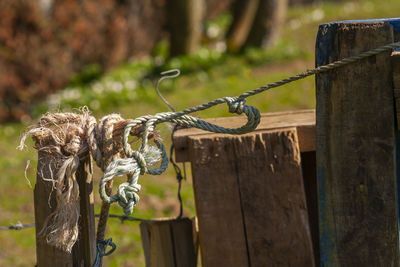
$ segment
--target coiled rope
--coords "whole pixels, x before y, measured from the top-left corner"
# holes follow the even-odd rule
[[[156,147],[148,145],[148,139],[149,133],[154,132],[155,124],[167,121],[189,127],[193,127],[216,133],[241,134],[247,133],[253,131],[258,125],[260,121],[260,113],[255,107],[246,105],[244,100],[237,101],[232,98],[227,97],[223,100],[228,104],[230,112],[238,114],[245,113],[248,120],[246,124],[241,127],[232,129],[219,126],[188,115],[182,115],[179,117],[175,117],[176,112],[171,112],[159,113],[153,116],[148,115],[137,118],[131,121],[126,125],[122,139],[123,148],[126,158],[118,159],[111,163],[104,172],[104,174],[100,181],[99,192],[101,197],[104,202],[109,203],[117,202],[123,209],[125,214],[129,215],[133,212],[133,208],[139,200],[138,192],[141,188],[137,183],[140,174],[160,175],[166,170],[169,161],[164,146],[161,141],[155,138]],[[116,176],[126,175],[131,173],[132,179],[126,183],[120,185],[116,194],[111,197],[109,197],[106,191],[106,183],[110,181]],[[141,135],[141,145],[138,151],[133,151],[128,141],[132,128],[136,128],[141,125],[145,127]],[[153,169],[148,168],[160,160],[161,158],[161,167]]]

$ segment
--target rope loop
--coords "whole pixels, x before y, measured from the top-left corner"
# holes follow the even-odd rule
[[[152,169],[150,168],[147,169],[147,173],[153,175],[159,175],[163,173],[168,167],[169,160],[167,155],[166,150],[164,145],[161,141],[155,140],[155,142],[159,151],[161,152],[161,163],[159,168]],[[154,150],[154,147],[153,148]]]
[[[152,161],[151,156],[156,153],[154,147],[148,145],[149,134],[154,131],[155,125],[159,119],[159,115],[165,113],[161,113],[154,116],[149,116],[149,115],[140,117],[127,124],[124,131],[123,140],[123,144],[125,155],[129,158],[134,158],[137,162],[140,168],[140,174],[142,175],[146,173],[154,175],[159,175],[165,171],[168,166],[168,158],[164,144],[160,140],[154,139],[154,141],[158,149],[161,153],[161,165],[159,168],[153,169],[148,168],[149,162]],[[144,124],[144,129],[141,135],[141,139],[142,143],[138,151],[133,151],[129,144],[128,139],[131,129],[140,124]],[[150,165],[154,165],[153,161]]]
[[[127,157],[132,157],[134,152],[129,144],[128,138],[129,138],[132,129],[135,127],[139,125],[144,125],[150,120],[155,117],[150,115],[146,115],[137,118],[129,122],[125,127],[124,132],[122,137],[123,149],[126,156]],[[142,144],[139,150],[140,151],[142,151],[147,144],[147,140],[149,133],[154,129],[147,129],[152,125],[148,125],[142,133],[141,138],[142,136]]]
[[[110,239],[103,240],[97,243],[97,248],[101,257],[110,255],[111,254],[115,251],[116,247],[116,245],[113,241],[112,243],[112,238],[108,238]],[[111,249],[107,251],[106,250],[108,246],[111,246]]]
[[[229,109],[230,114],[231,113],[235,113],[239,115],[243,113],[244,112],[245,104],[246,100],[244,99],[239,99],[235,97],[228,97],[224,98],[226,99]]]
[[[99,190],[102,200],[108,203],[118,202],[126,215],[132,214],[134,208],[140,200],[138,193],[142,187],[138,183],[139,175],[147,174],[158,175],[164,172],[168,166],[169,160],[164,146],[161,141],[155,139],[156,146],[152,146],[148,145],[148,140],[149,132],[153,132],[156,118],[152,117],[148,117],[146,118],[145,128],[141,136],[142,144],[138,151],[133,151],[128,143],[124,143],[123,146],[127,148],[131,157],[118,159],[111,163],[106,169],[103,176],[100,181],[100,186]],[[130,178],[127,182],[120,184],[116,194],[110,197],[106,193],[106,183],[111,180],[116,176],[119,176],[129,174]],[[161,166],[158,168],[152,169],[148,168],[160,161],[161,159]],[[129,127],[135,127],[135,123],[130,125],[127,125],[125,130],[130,131]],[[140,121],[143,123],[145,120],[139,119],[136,123]]]
[[[110,239],[102,240],[97,242],[97,251],[96,260],[93,266],[94,267],[99,267],[101,263],[101,260],[103,256],[107,256],[111,254],[115,251],[116,247],[116,245],[113,241],[112,243],[112,238],[108,238]],[[107,251],[108,250],[106,250],[109,246],[112,248]]]
[[[132,214],[135,206],[136,206],[140,199],[138,193],[141,189],[141,186],[137,183],[138,181],[139,176],[139,172],[138,170],[133,173],[131,181],[123,183],[118,186],[117,193],[111,197],[110,196],[109,203],[116,202],[118,202],[119,205],[123,210],[126,215],[128,215]]]
[[[119,197],[118,193],[110,197],[106,193],[106,183],[111,180],[116,176],[122,176],[128,174],[132,174],[133,181],[135,177],[138,177],[139,173],[138,166],[136,160],[132,158],[121,158],[123,159],[118,159],[111,163],[106,169],[103,176],[100,181],[99,190],[100,195],[103,201],[110,203],[118,201]]]
[[[138,180],[140,172],[140,168],[134,158],[123,158],[125,159],[120,159],[113,162],[108,166],[103,176],[100,181],[99,193],[101,197],[104,202],[109,203],[117,202],[122,208],[125,214],[128,215],[132,214],[134,208],[137,204],[140,199],[138,193],[142,187],[138,184]],[[130,173],[131,177],[130,181],[123,183],[118,186],[117,193],[110,197],[106,194],[106,183],[111,180],[116,176],[122,176]]]

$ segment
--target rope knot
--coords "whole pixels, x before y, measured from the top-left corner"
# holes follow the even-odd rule
[[[133,209],[139,201],[140,199],[138,193],[141,189],[141,186],[138,184],[133,184],[126,182],[121,184],[120,184],[118,188],[118,204],[122,207],[125,214],[129,215],[133,213]]]
[[[244,99],[240,99],[233,97],[226,97],[227,103],[229,108],[229,112],[231,113],[242,114],[244,111],[245,104],[246,100]]]
[[[97,267],[101,265],[101,261],[102,257],[107,256],[114,252],[114,251],[116,248],[116,244],[112,242],[112,238],[108,238],[110,239],[102,240],[97,242],[97,251],[96,260],[93,266],[93,267]],[[108,251],[107,250],[108,247],[111,247]]]
[[[78,136],[73,136],[70,141],[63,146],[63,149],[67,154],[72,155],[76,155],[81,148],[81,138]]]
[[[132,156],[136,161],[140,170],[140,174],[143,175],[147,172],[147,164],[148,164],[144,155],[138,151],[133,151]]]

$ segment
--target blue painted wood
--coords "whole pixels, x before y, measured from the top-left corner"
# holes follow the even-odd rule
[[[320,257],[321,266],[399,266],[398,207],[397,203],[398,195],[397,185],[396,142],[394,122],[394,113],[391,78],[390,53],[386,53],[340,69],[316,76],[317,100],[317,174],[319,197]],[[387,19],[348,21],[341,21],[320,25],[316,43],[316,65],[320,66],[394,41],[392,36],[400,31],[400,18]]]

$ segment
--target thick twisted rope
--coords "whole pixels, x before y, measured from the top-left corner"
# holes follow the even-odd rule
[[[129,121],[122,119],[120,115],[112,114],[104,117],[97,123],[95,118],[91,116],[87,108],[83,108],[81,114],[73,113],[51,113],[43,115],[36,127],[28,131],[22,136],[19,148],[23,149],[26,138],[31,135],[35,142],[35,148],[45,156],[48,163],[44,168],[49,170],[46,174],[41,170],[43,180],[52,182],[56,195],[56,209],[47,218],[40,232],[40,236],[44,237],[48,244],[58,247],[65,251],[70,252],[78,237],[78,220],[80,215],[79,190],[76,178],[76,172],[82,159],[88,156],[89,150],[98,165],[103,171],[113,161],[124,156],[121,143],[123,130]],[[108,216],[108,203],[103,203],[98,226],[98,240],[103,240]],[[139,132],[139,128],[134,128],[130,133],[136,136]],[[111,185],[109,182],[106,192],[111,195]]]
[[[112,114],[102,119],[98,125],[93,117],[89,116],[88,109],[83,109],[83,114],[65,113],[48,114],[42,117],[37,127],[27,132],[21,139],[20,149],[24,147],[24,142],[28,135],[32,135],[36,143],[36,147],[39,151],[46,152],[52,155],[58,155],[55,161],[59,163],[49,169],[57,168],[57,180],[52,177],[48,179],[59,186],[57,190],[57,209],[51,216],[55,220],[67,220],[65,224],[54,223],[49,227],[50,231],[47,236],[47,241],[51,243],[49,238],[60,242],[55,245],[69,252],[77,237],[77,219],[79,215],[79,193],[75,176],[81,156],[89,151],[99,166],[105,172],[100,182],[100,195],[105,203],[119,202],[127,215],[131,214],[135,205],[139,200],[138,192],[141,186],[137,183],[140,174],[148,173],[158,175],[166,169],[168,162],[164,147],[159,139],[155,138],[156,147],[148,145],[148,140],[156,125],[163,122],[171,122],[190,127],[194,127],[208,131],[219,133],[240,134],[250,132],[256,128],[260,120],[260,113],[256,108],[245,104],[245,98],[265,91],[312,75],[321,73],[400,47],[400,42],[379,47],[352,57],[346,58],[258,88],[244,93],[236,97],[224,97],[193,107],[177,112],[168,112],[143,116],[133,120],[122,120],[118,115]],[[188,114],[210,108],[221,103],[227,103],[230,112],[238,114],[244,113],[248,120],[246,124],[236,129],[231,129],[212,124],[188,115]],[[128,182],[121,184],[117,190],[117,194],[110,196],[113,177],[128,174]],[[142,142],[139,150],[134,152],[127,141],[130,134],[140,134]],[[149,168],[162,158],[161,167],[154,169],[150,169]],[[60,216],[66,209],[72,216]],[[86,136],[86,140],[81,139]]]
[[[40,120],[37,126],[23,135],[19,148],[22,149],[27,136],[31,135],[35,141],[35,148],[42,154],[42,160],[48,161],[48,166],[42,166],[48,168],[48,177],[44,177],[43,170],[37,170],[42,173],[42,178],[53,183],[53,188],[56,193],[56,201],[57,205],[55,209],[46,219],[42,229],[40,229],[39,236],[45,238],[48,244],[53,245],[65,251],[70,252],[78,237],[78,223],[80,212],[78,183],[76,179],[76,172],[80,164],[80,160],[87,155],[88,147],[84,139],[86,127],[94,118],[88,116],[88,113],[83,112],[83,114],[67,113],[45,114]]]
[[[317,74],[323,73],[361,60],[393,49],[400,48],[400,42],[397,42],[385,45],[384,45],[368,51],[360,53],[360,54],[339,60],[313,69],[307,70],[304,72],[281,80],[276,82],[271,83],[253,90],[248,91],[236,97],[232,97],[229,99],[234,99],[239,101],[246,98],[260,93],[273,88],[279,87],[284,85],[307,77],[312,75]],[[219,104],[228,102],[226,97],[222,98],[219,98],[209,102],[193,107],[188,108],[178,112],[173,113],[168,117],[164,118],[164,120],[157,123],[168,121],[182,116],[191,113],[208,109],[214,106]]]
[[[110,114],[110,115],[103,117],[98,124],[95,121],[88,125],[87,140],[92,155],[96,163],[101,169],[104,172],[106,168],[110,163],[110,162],[119,158],[121,153],[121,144],[119,136],[113,134],[114,130],[125,123],[127,122],[118,114]],[[109,212],[110,204],[103,201],[102,203],[96,237],[97,241],[100,242],[104,240]],[[112,191],[112,181],[109,181],[105,186],[105,191],[107,195],[111,195]]]
[[[281,86],[307,77],[312,75],[326,72],[330,70],[354,63],[361,60],[393,49],[400,48],[400,42],[395,42],[395,43],[384,45],[368,51],[360,53],[360,54],[346,58],[312,69],[288,78],[286,78],[280,81],[272,83],[244,93],[239,96],[238,99],[244,99],[250,96],[252,96],[273,88]]]
[[[125,215],[130,215],[133,211],[134,207],[140,199],[138,193],[141,188],[138,182],[139,176],[143,171],[145,169],[147,173],[155,175],[160,174],[168,167],[168,159],[166,155],[165,149],[163,144],[160,141],[158,147],[148,146],[147,150],[140,153],[134,153],[132,157],[125,158],[116,160],[109,165],[100,181],[99,190],[102,199],[107,203],[117,202],[123,208]],[[116,194],[112,196],[107,196],[105,186],[107,182],[111,181],[116,176],[121,176],[127,174],[131,174],[132,179],[129,181],[120,185]],[[157,163],[161,158],[162,160],[161,167],[156,169],[150,169],[146,166],[151,166]]]
[[[193,107],[177,112],[171,112],[159,113],[153,116],[148,115],[137,118],[129,122],[125,128],[122,141],[125,154],[128,158],[134,158],[139,165],[134,167],[131,163],[124,165],[124,172],[128,173],[130,172],[136,175],[143,174],[147,172],[153,174],[160,174],[161,169],[153,173],[147,171],[147,166],[142,154],[147,149],[148,137],[147,139],[148,131],[153,131],[156,124],[164,122],[170,122],[189,127],[193,127],[216,133],[238,134],[242,134],[250,132],[256,128],[260,121],[260,114],[256,107],[245,105],[245,98],[282,85],[316,74],[321,73],[347,65],[392,49],[400,47],[400,42],[397,42],[379,47],[352,57],[346,58],[305,72],[258,88],[244,93],[237,97],[226,97],[217,99],[204,104]],[[238,114],[245,113],[248,120],[246,124],[239,128],[234,129],[226,128],[206,122],[198,118],[187,115],[187,114],[207,109],[222,103],[227,103],[229,107],[229,112]],[[145,125],[145,129],[142,135],[142,143],[139,151],[133,151],[129,144],[128,139],[131,129],[139,125]],[[121,168],[121,163],[116,163],[106,170],[105,175],[102,179],[108,180],[115,176],[117,172],[116,168]],[[104,190],[100,188],[100,194],[102,199],[106,202],[112,202],[116,201],[121,202],[119,197],[111,198],[107,197]],[[132,197],[137,189],[132,186]],[[131,212],[124,206],[124,212],[128,215],[127,211]]]
[[[151,169],[147,167],[158,161],[159,159],[155,160],[155,149],[151,150],[151,146],[148,146],[148,137],[150,132],[153,132],[156,124],[161,122],[168,121],[191,127],[199,128],[204,130],[218,133],[241,134],[253,131],[260,122],[260,112],[254,107],[245,105],[245,100],[236,101],[235,99],[227,97],[223,100],[228,104],[230,112],[239,114],[245,113],[248,119],[247,123],[243,127],[232,129],[223,127],[209,123],[197,118],[188,115],[184,115],[178,118],[172,118],[175,113],[171,112],[160,113],[153,116],[148,115],[137,118],[129,122],[125,128],[122,140],[124,152],[127,158],[114,161],[107,168],[100,182],[99,191],[102,200],[107,203],[117,202],[123,209],[125,214],[129,215],[133,212],[133,208],[139,200],[137,193],[141,188],[137,183],[139,174],[147,174],[158,175],[164,172],[168,165],[168,158],[166,154],[164,146],[159,140],[155,139],[158,149],[161,153],[162,162],[160,168]],[[119,186],[118,192],[114,196],[109,197],[106,192],[106,183],[111,181],[115,176],[132,174],[132,180]],[[142,142],[138,151],[133,151],[128,141],[132,128],[139,126],[144,124],[144,128],[141,138]]]

